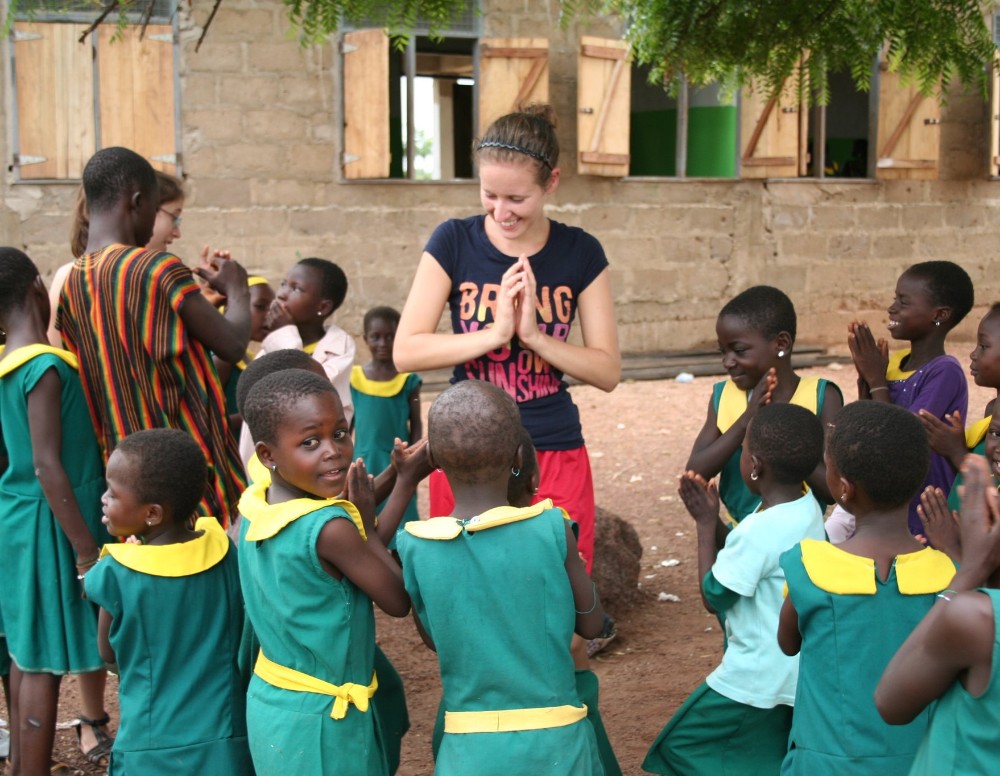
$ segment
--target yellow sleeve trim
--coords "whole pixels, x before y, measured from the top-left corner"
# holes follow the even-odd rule
[[[352,368],[351,377],[351,386],[363,394],[380,397],[392,397],[397,395],[404,389],[407,378],[412,373],[406,372],[399,372],[393,379],[386,381],[378,381],[370,379],[364,374],[363,367],[355,364]]]
[[[876,591],[876,569],[874,560],[843,551],[825,541],[811,540],[807,539],[800,542],[803,564],[810,579],[817,587],[828,592],[843,595],[874,595]]]
[[[973,450],[976,446],[982,442],[992,421],[992,414],[974,423],[966,429],[966,445],[969,450]]]
[[[720,398],[717,414],[717,427],[722,434],[728,431],[746,411],[748,404],[747,393],[736,386],[732,380],[726,380]],[[806,408],[816,415],[818,407],[818,395],[819,377],[801,377],[794,393],[789,403]]]
[[[439,517],[421,521],[412,521],[405,524],[404,530],[417,538],[436,540],[451,540],[458,537],[464,531],[472,533],[503,525],[526,520],[537,516],[549,509],[553,508],[551,499],[546,499],[526,508],[520,508],[504,505],[496,507],[465,521],[452,517]],[[564,517],[568,519],[565,510],[560,510]]]
[[[303,345],[302,350],[309,355],[313,355],[316,351],[319,344],[319,341],[306,345]]]
[[[101,557],[109,555],[125,567],[148,575],[174,578],[194,575],[212,568],[222,560],[231,547],[229,537],[214,517],[202,517],[197,520],[196,529],[202,531],[202,535],[188,542],[163,545],[146,545],[127,543],[108,544],[102,549]]]
[[[720,398],[717,414],[717,427],[721,433],[727,432],[745,412],[748,406],[747,393],[736,386],[736,384],[730,379],[725,381]]]
[[[914,374],[914,370],[905,371],[901,368],[901,364],[904,359],[910,355],[910,349],[904,349],[890,355],[886,371],[886,379],[892,381],[897,381],[906,379]]]
[[[906,595],[917,595],[937,593],[947,588],[951,583],[956,571],[954,563],[942,552],[930,548],[926,548],[916,552],[898,556],[895,561],[896,577],[900,593]]]
[[[0,363],[0,378],[5,376],[39,355],[50,354],[57,356],[75,370],[79,370],[79,364],[75,355],[69,351],[42,344],[33,344],[20,347],[5,353]]]

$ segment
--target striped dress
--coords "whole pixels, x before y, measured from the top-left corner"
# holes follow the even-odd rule
[[[199,510],[227,524],[245,484],[236,444],[227,427],[224,396],[217,372],[206,348],[187,333],[178,312],[188,295],[200,293],[191,271],[174,255],[116,244],[77,258],[62,290],[56,324],[69,350],[77,355],[86,398],[105,461],[119,440],[136,431],[164,426],[188,431],[204,450],[209,467],[209,484]]]

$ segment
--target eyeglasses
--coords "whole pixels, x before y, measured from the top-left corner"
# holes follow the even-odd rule
[[[157,210],[166,214],[173,219],[173,225],[178,228],[180,227],[182,220],[182,216],[171,212],[162,207],[158,207]]]

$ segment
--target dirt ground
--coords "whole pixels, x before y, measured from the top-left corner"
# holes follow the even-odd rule
[[[703,421],[714,378],[705,376],[687,384],[673,381],[625,382],[609,395],[585,386],[572,389],[580,409],[593,469],[597,504],[633,522],[643,544],[640,583],[646,594],[643,603],[628,613],[615,613],[619,636],[592,664],[601,682],[601,713],[625,775],[641,774],[641,763],[648,746],[676,708],[716,665],[721,655],[722,638],[716,619],[703,610],[697,589],[696,548],[694,526],[677,497],[676,484],[692,442]],[[423,647],[410,621],[379,617],[379,643],[404,678],[412,727],[404,742],[400,776],[431,775],[430,740],[440,689],[435,655]],[[848,402],[855,397],[853,368],[837,365],[801,371],[834,380],[843,388]],[[72,730],[62,730],[57,738],[57,757],[83,769]],[[65,683],[59,720],[71,720],[78,709],[74,679]],[[970,384],[970,416],[980,417],[990,393]],[[108,693],[112,715],[117,719],[113,676]],[[680,602],[656,600],[661,591],[679,596]],[[956,354],[964,364],[968,362],[965,348]],[[681,563],[667,567],[660,564],[673,558]],[[103,771],[92,768],[85,773],[98,774]]]

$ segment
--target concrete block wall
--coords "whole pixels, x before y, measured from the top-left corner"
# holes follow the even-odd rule
[[[1000,183],[985,179],[986,109],[979,96],[955,95],[948,104],[942,126],[942,180],[931,182],[602,179],[575,175],[576,51],[580,34],[617,37],[617,22],[593,18],[561,28],[556,0],[483,0],[483,35],[502,37],[548,35],[550,42],[550,95],[561,121],[563,183],[550,204],[550,217],[588,229],[602,241],[611,261],[622,348],[631,353],[684,349],[713,343],[715,314],[727,298],[755,282],[779,285],[792,296],[800,315],[800,339],[843,348],[846,323],[859,314],[880,325],[898,273],[910,263],[937,257],[958,261],[972,274],[981,302],[1000,300],[1000,283],[993,259],[1000,236]],[[177,254],[194,262],[202,243],[229,249],[253,271],[277,281],[299,256],[320,255],[341,263],[350,278],[351,289],[337,322],[358,335],[363,311],[377,304],[402,305],[423,244],[439,221],[480,212],[478,186],[473,182],[342,182],[339,167],[341,128],[339,57],[335,43],[303,49],[295,42],[282,6],[274,0],[226,0],[198,54],[193,49],[210,7],[182,5],[180,46],[182,147],[187,190],[182,239],[174,244]],[[68,258],[68,231],[76,184],[15,184],[9,171],[3,177],[0,210],[0,242],[25,248],[48,275]],[[7,131],[0,133],[0,150],[9,161],[10,99],[8,71],[2,83]],[[975,312],[957,334],[967,340],[975,330]]]

